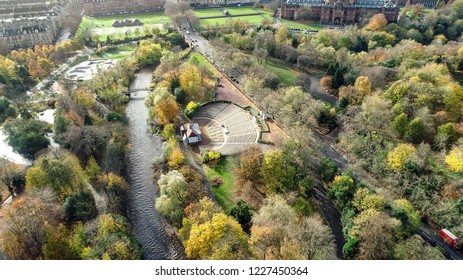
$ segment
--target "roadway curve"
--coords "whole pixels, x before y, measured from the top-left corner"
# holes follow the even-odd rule
[[[328,196],[325,188],[321,185],[317,185],[313,188],[312,193],[324,217],[328,224],[331,229],[335,239],[336,249],[336,255],[338,259],[343,259],[342,249],[344,245],[345,241],[342,228],[340,217],[341,216],[338,210]]]
[[[309,91],[312,97],[315,99],[321,100],[328,103],[332,106],[336,106],[337,99],[336,97],[330,94],[321,86],[320,81],[320,79],[325,75],[322,73],[316,73],[307,71],[305,72],[310,78],[311,83],[310,85],[310,89]]]

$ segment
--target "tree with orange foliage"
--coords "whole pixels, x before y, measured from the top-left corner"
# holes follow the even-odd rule
[[[380,13],[381,14],[376,14],[371,18],[369,22],[365,27],[365,29],[373,31],[384,31],[386,27],[387,23],[387,20],[384,14]]]
[[[16,200],[4,211],[5,226],[0,233],[0,237],[3,241],[2,249],[10,259],[43,259],[42,247],[45,242],[45,234],[44,232],[46,225],[57,226],[60,215],[60,206],[57,201],[56,197],[50,189],[46,188],[28,193],[26,195]]]
[[[177,102],[172,98],[167,98],[165,99],[160,101],[155,105],[154,110],[156,118],[157,123],[162,126],[164,126],[171,123],[175,123],[177,118],[177,114],[179,110],[179,108]]]

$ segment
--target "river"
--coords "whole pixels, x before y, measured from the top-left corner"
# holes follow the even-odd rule
[[[128,155],[127,179],[129,184],[128,199],[128,215],[131,221],[134,235],[141,243],[144,248],[144,259],[178,259],[183,258],[183,249],[181,244],[176,238],[169,236],[165,229],[166,221],[155,209],[155,200],[157,196],[157,189],[153,182],[153,162],[161,155],[162,149],[162,141],[159,136],[150,134],[148,131],[149,126],[147,122],[148,116],[148,110],[144,104],[144,100],[148,92],[137,92],[127,105],[126,114],[129,121],[129,133],[130,149]],[[148,69],[144,69],[137,73],[135,78],[131,85],[131,88],[147,88],[151,81],[151,76],[152,70]]]

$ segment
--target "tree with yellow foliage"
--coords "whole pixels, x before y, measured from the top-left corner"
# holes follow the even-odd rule
[[[26,190],[40,189],[48,187],[55,191],[59,198],[62,200],[68,195],[76,193],[86,185],[86,181],[83,169],[81,167],[78,158],[71,154],[66,153],[56,157],[50,156],[43,156],[36,160],[33,166],[28,169],[26,173]]]
[[[8,82],[15,79],[16,78],[15,69],[16,63],[13,61],[3,56],[0,56],[0,76],[7,82]]]
[[[180,69],[179,74],[179,79],[180,85],[182,88],[187,94],[187,95],[194,96],[199,93],[197,91],[199,87],[200,87],[202,83],[202,79],[201,72],[198,66],[191,63],[184,63]]]
[[[146,43],[142,43],[138,48],[134,55],[137,62],[142,66],[152,65],[160,61],[160,59],[162,56],[162,47],[158,44]]]
[[[353,206],[359,211],[364,211],[370,209],[375,209],[379,211],[383,210],[385,206],[385,201],[384,197],[381,196],[373,193],[367,188],[359,188],[354,195]]]
[[[181,88],[185,91],[186,95],[195,100],[202,102],[207,101],[209,94],[211,94],[215,86],[215,81],[211,78],[211,74],[203,67],[201,67],[192,63],[186,63],[182,65],[179,71],[178,76]]]
[[[357,92],[356,104],[360,104],[365,96],[371,93],[372,84],[368,77],[366,76],[359,76],[356,80],[354,85]]]
[[[289,30],[286,26],[282,25],[277,30],[275,34],[275,38],[276,42],[281,43],[281,42],[285,42],[290,36],[290,34],[291,34]]]
[[[403,169],[404,168],[407,161],[410,160],[410,156],[415,152],[415,147],[411,144],[399,144],[398,146],[388,153],[387,159],[387,163],[389,168],[394,171],[399,171]]]
[[[460,147],[454,147],[445,158],[445,162],[447,165],[448,169],[454,172],[462,172],[463,170],[463,149]]]
[[[179,110],[179,108],[177,102],[171,97],[160,101],[155,105],[154,109],[154,113],[156,117],[156,121],[159,125],[164,126],[165,126],[171,123],[175,123],[177,118],[177,114]]]
[[[179,232],[184,245],[187,257],[191,259],[218,259],[222,260],[239,259],[248,259],[250,256],[246,235],[237,221],[221,212],[220,208],[213,202],[209,198],[205,197],[198,202],[187,207],[185,210],[187,217],[183,219],[183,225]]]
[[[166,153],[167,163],[169,167],[177,168],[178,167],[184,163],[185,158],[177,140],[175,138],[171,138],[168,142]]]

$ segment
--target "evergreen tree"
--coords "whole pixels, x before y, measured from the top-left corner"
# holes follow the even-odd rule
[[[250,212],[250,208],[248,204],[244,201],[243,200],[239,200],[228,212],[228,214],[234,218],[240,223],[244,231],[249,233],[249,232],[251,225],[252,213]]]
[[[425,133],[425,125],[423,119],[419,118],[414,118],[409,124],[406,129],[405,134],[405,139],[411,142],[416,144],[420,143],[424,139]]]
[[[332,64],[331,63],[328,67],[327,71],[327,75],[330,76],[334,75],[334,74],[336,71],[336,69],[334,65]]]
[[[346,84],[345,83],[345,82],[343,74],[341,70],[341,69],[338,68],[334,74],[333,77],[331,84],[332,83],[331,87],[334,89],[337,89]]]
[[[408,122],[408,116],[404,113],[402,113],[396,117],[393,122],[393,126],[400,136],[403,137],[405,132],[407,128]]]

